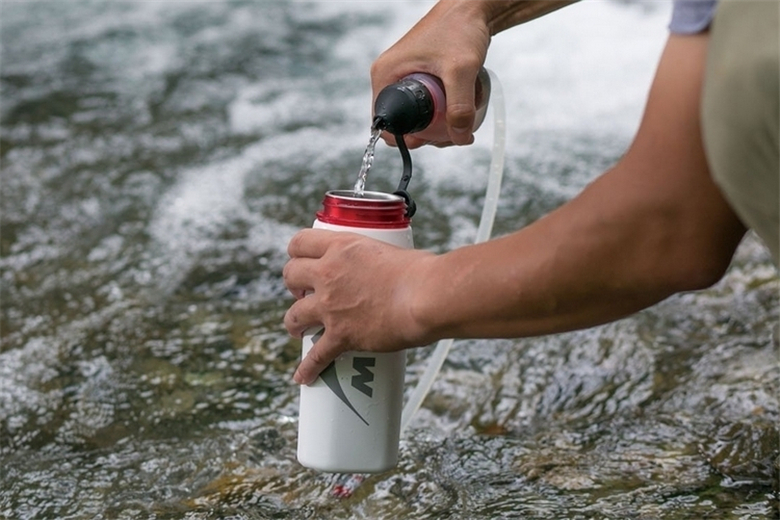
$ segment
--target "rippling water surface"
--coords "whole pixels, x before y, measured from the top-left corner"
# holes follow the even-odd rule
[[[309,226],[326,189],[352,187],[369,134],[369,67],[374,58],[412,25],[431,4],[415,2],[2,2],[1,8],[2,306],[0,362],[0,519],[508,518],[778,519],[778,279],[761,244],[748,236],[726,278],[710,290],[677,296],[621,322],[576,333],[521,340],[458,342],[404,441],[398,469],[369,479],[347,500],[329,495],[336,478],[303,469],[295,462],[297,388],[290,382],[301,345],[287,336],[280,321],[290,301],[280,278],[288,239],[297,229]],[[669,3],[585,2],[495,38],[488,64],[503,81],[509,111],[507,169],[495,232],[503,234],[532,221],[564,202],[622,154],[634,130],[666,33]],[[414,151],[416,174],[411,187],[420,208],[414,222],[417,246],[441,251],[470,242],[476,232],[492,139],[489,120],[471,148]],[[368,189],[390,189],[401,175],[398,153],[380,144]],[[430,350],[411,352],[407,388],[413,389]]]

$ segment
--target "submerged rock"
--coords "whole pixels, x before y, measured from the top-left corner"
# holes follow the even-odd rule
[[[777,423],[764,419],[750,422],[745,421],[719,425],[699,447],[702,454],[715,471],[736,482],[749,482],[770,485],[778,489],[778,467],[780,460],[780,434]]]

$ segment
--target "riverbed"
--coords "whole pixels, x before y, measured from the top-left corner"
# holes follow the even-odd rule
[[[301,343],[287,335],[281,320],[292,300],[281,282],[287,242],[298,229],[310,226],[326,190],[353,186],[370,132],[369,64],[419,19],[432,3],[396,1],[299,1],[13,2],[0,3],[1,157],[0,518],[14,519],[565,519],[776,519],[778,514],[778,275],[759,239],[747,235],[724,279],[708,290],[678,295],[619,322],[578,332],[517,340],[459,340],[402,441],[398,468],[366,479],[348,499],[332,496],[341,477],[305,470],[295,459],[298,390],[292,381]],[[487,63],[501,81],[507,104],[507,165],[494,234],[504,234],[532,222],[574,196],[625,152],[635,130],[666,35],[671,3],[594,0],[575,5],[495,37]],[[493,139],[491,112],[472,147],[414,150],[415,246],[441,252],[473,242],[479,220]],[[397,151],[379,143],[367,189],[392,190],[402,171]],[[428,347],[409,352],[406,388],[411,394],[433,349]]]

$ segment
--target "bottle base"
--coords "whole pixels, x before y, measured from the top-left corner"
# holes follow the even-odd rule
[[[397,460],[380,462],[373,461],[369,464],[344,464],[342,460],[339,464],[333,463],[336,461],[316,460],[308,459],[304,456],[299,455],[298,460],[301,465],[309,469],[327,473],[345,474],[358,473],[376,474],[386,472],[395,468],[397,464]]]

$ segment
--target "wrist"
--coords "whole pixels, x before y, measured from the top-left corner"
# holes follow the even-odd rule
[[[400,299],[403,308],[407,314],[404,321],[407,325],[404,334],[408,343],[414,346],[421,346],[429,344],[443,338],[440,320],[447,314],[441,298],[446,289],[438,278],[442,270],[442,255],[429,254],[419,258],[409,266],[409,270],[404,277],[405,281],[403,292]]]
[[[473,2],[479,4],[483,4],[483,11],[485,23],[491,36],[511,27],[530,21],[565,6],[576,2],[578,0],[493,0],[484,2]]]
[[[415,345],[425,345],[447,338],[463,337],[472,333],[467,331],[470,318],[478,315],[479,311],[473,307],[473,303],[481,298],[472,291],[480,269],[487,267],[473,257],[473,246],[466,246],[443,254],[426,256],[415,267],[413,276],[409,280],[412,296],[408,301],[410,332],[413,336]]]
[[[489,21],[495,11],[500,9],[500,4],[504,4],[508,0],[439,0],[432,10],[433,11],[445,12],[450,15],[455,15],[468,24],[481,23],[487,31]]]

